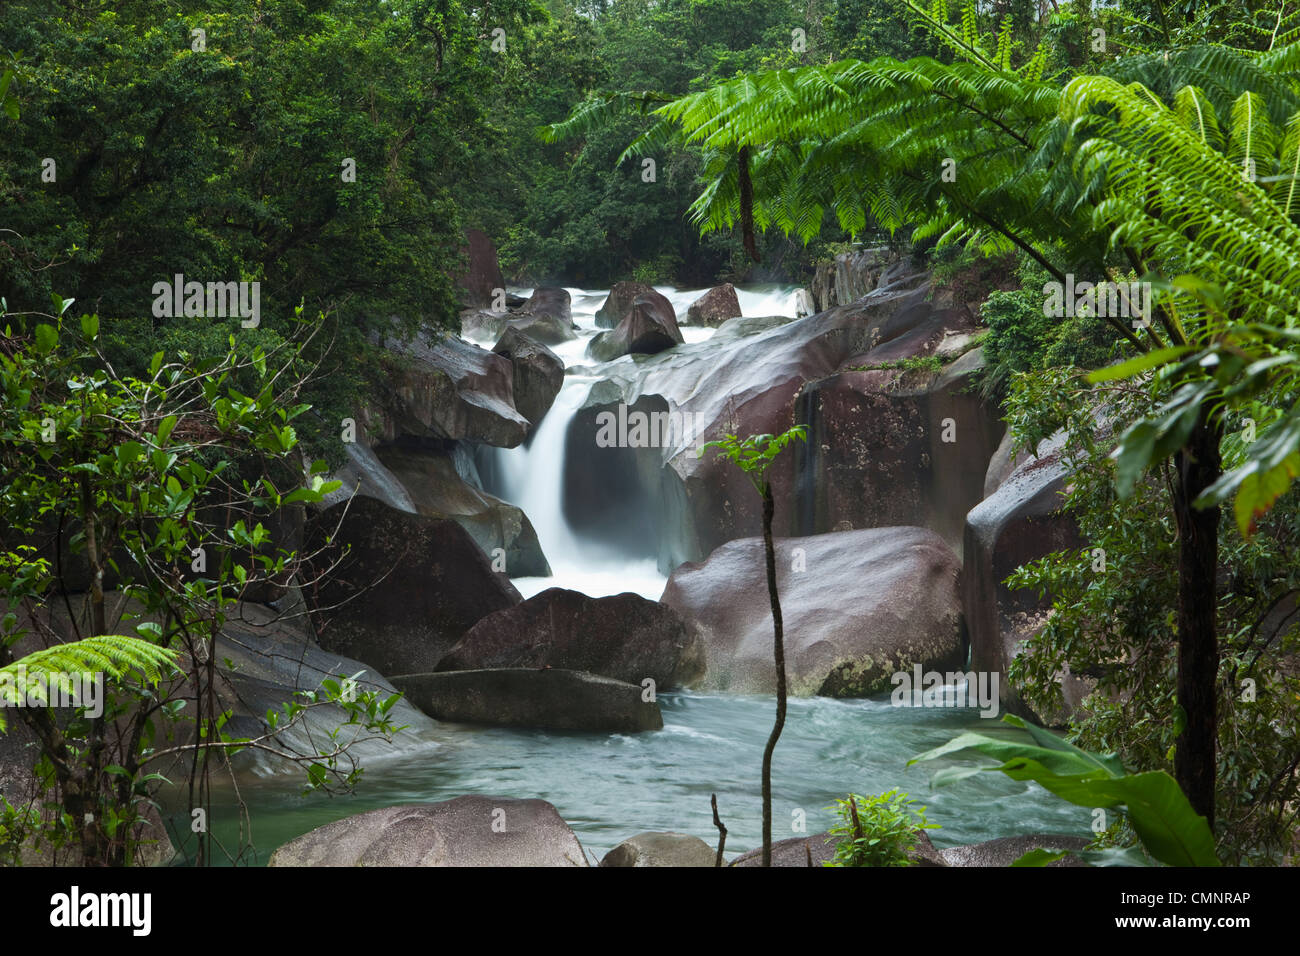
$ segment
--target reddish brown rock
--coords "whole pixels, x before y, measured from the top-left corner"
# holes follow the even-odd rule
[[[1016,569],[1051,552],[1084,546],[1074,519],[1064,511],[1062,495],[1069,477],[1055,441],[1040,448],[1041,455],[1019,464],[991,495],[971,510],[966,520],[963,581],[963,605],[971,647],[971,669],[998,673],[1003,707],[1041,722],[1056,722],[1062,715],[1036,715],[1023,704],[1007,676],[1008,668],[1026,640],[1038,631],[1050,607],[1051,595],[1043,599],[1029,589],[1012,590],[1003,582]],[[1069,677],[1066,688],[1067,704],[1088,690]]]
[[[482,230],[470,229],[466,231],[467,246],[465,250],[467,269],[457,282],[463,290],[462,300],[465,308],[491,308],[497,289],[504,291],[505,284],[500,269],[496,250],[491,240]]]
[[[422,335],[408,341],[390,337],[385,344],[394,356],[389,361],[390,385],[383,394],[375,440],[390,441],[400,437],[444,439],[465,439],[502,447],[514,447],[524,440],[530,423],[514,406],[513,391],[514,370],[509,360],[450,335],[438,340]]]
[[[729,282],[711,289],[689,306],[687,313],[687,324],[715,327],[732,318],[740,317],[742,313],[734,286]]]
[[[662,299],[667,304],[667,299],[650,285],[638,282],[622,281],[614,284],[606,300],[595,314],[595,323],[598,328],[613,329],[627,317],[635,300],[640,296],[645,295]],[[670,303],[667,308],[672,311]]]

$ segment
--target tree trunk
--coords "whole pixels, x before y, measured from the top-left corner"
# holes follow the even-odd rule
[[[1221,475],[1219,422],[1205,409],[1183,450],[1176,455],[1175,512],[1179,531],[1178,638],[1177,701],[1185,716],[1185,724],[1176,741],[1175,776],[1193,808],[1214,828],[1217,726],[1216,684],[1219,661],[1216,628],[1217,595],[1216,578],[1220,508],[1195,509],[1192,502]]]
[[[763,866],[771,867],[771,766],[773,753],[785,723],[787,695],[783,639],[783,623],[776,581],[776,567],[772,531],[774,504],[770,483],[763,488],[763,527],[767,580],[774,626],[774,653],[777,681],[777,708],[774,726],[765,749],[762,768],[763,830]]]

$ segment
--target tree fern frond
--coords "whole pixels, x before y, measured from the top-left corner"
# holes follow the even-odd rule
[[[41,687],[57,688],[65,692],[74,689],[74,675],[102,674],[114,680],[121,680],[134,671],[149,683],[156,683],[162,678],[164,669],[175,666],[177,652],[140,638],[120,635],[101,635],[59,645],[34,652],[0,669],[0,699],[9,705],[17,705],[27,700],[29,695],[42,696]],[[5,730],[4,711],[0,708],[0,731]]]

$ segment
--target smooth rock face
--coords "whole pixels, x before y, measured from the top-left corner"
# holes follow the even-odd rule
[[[939,535],[922,528],[898,527],[823,534],[775,541],[778,588],[782,605],[787,678],[791,695],[864,696],[892,689],[891,676],[918,663],[926,670],[950,670],[963,663],[965,647],[960,628],[959,561]],[[740,693],[773,693],[776,687],[772,656],[773,628],[766,582],[762,539],[733,540],[714,551],[705,562],[683,564],[671,575],[661,601],[681,614],[691,634],[703,643],[707,671],[691,686]]]
[[[1087,846],[1088,841],[1079,837],[1036,834],[1032,835],[1005,837],[976,844],[953,847],[938,852],[948,866],[969,867],[1008,867],[1026,853],[1039,848],[1079,850]],[[1051,867],[1077,867],[1086,865],[1081,859],[1071,855],[1047,865]]]
[[[432,670],[444,653],[484,616],[520,601],[517,590],[493,571],[487,557],[461,525],[453,521],[397,512],[373,499],[359,497],[352,502],[336,534],[343,506],[337,505],[314,517],[308,526],[308,549],[325,549],[317,562],[342,561],[309,597],[313,620],[322,648],[362,661],[384,673],[418,673]],[[342,552],[344,544],[352,547],[345,557]],[[335,535],[332,545],[325,542],[329,535]]]
[[[1049,441],[1039,456],[1022,463],[984,500],[969,512],[966,523],[962,587],[965,618],[971,645],[971,669],[998,673],[1003,706],[1039,722],[1057,723],[1064,715],[1036,715],[1022,702],[1007,677],[1007,669],[1025,641],[1038,631],[1050,607],[1051,595],[1041,601],[1031,589],[1013,591],[1003,583],[1016,568],[1054,551],[1083,547],[1075,520],[1062,510],[1064,490],[1069,476],[1060,456],[1059,445]],[[1074,678],[1066,678],[1063,688],[1068,707],[1085,695],[1091,688]]]
[[[808,867],[810,856],[812,867],[821,868],[827,862],[833,859],[837,838],[828,833],[822,833],[803,837],[795,837],[777,841],[773,841],[771,866],[776,867]],[[762,846],[743,853],[728,864],[734,867],[762,867]]]
[[[850,368],[929,354],[950,329],[972,326],[966,309],[937,309],[928,300],[924,273],[902,275],[857,302],[802,319],[751,317],[728,320],[705,342],[679,346],[659,355],[609,363],[566,433],[565,517],[582,523],[578,511],[604,515],[628,499],[629,490],[621,487],[617,496],[591,488],[590,474],[604,474],[616,463],[620,474],[637,481],[634,499],[649,518],[661,568],[669,570],[683,561],[697,561],[728,540],[761,534],[761,501],[741,471],[714,454],[698,455],[699,446],[724,434],[778,434],[801,422],[810,425],[810,440],[778,458],[768,473],[777,503],[775,529],[778,537],[829,532],[843,526],[936,523],[956,547],[965,508],[980,500],[986,459],[1002,434],[995,410],[986,410],[959,392],[980,356],[971,353],[939,376],[890,368],[855,374]],[[702,426],[694,440],[647,448],[604,448],[597,445],[598,415],[622,404],[660,403],[662,408],[692,415]],[[872,426],[881,439],[869,464],[884,467],[905,484],[864,501],[829,493],[825,474],[859,465],[866,453],[853,437],[876,405],[890,412],[890,422]],[[930,455],[927,482],[908,475],[907,467]],[[955,442],[945,442],[945,417],[955,419]],[[933,462],[937,454],[958,467],[951,475]],[[891,512],[895,495],[902,495],[909,507]],[[822,500],[816,498],[818,469],[822,470]]]
[[[606,300],[595,314],[595,326],[604,329],[613,329],[623,321],[631,310],[633,302],[640,296],[645,295],[657,296],[667,302],[666,298],[651,286],[641,282],[622,281],[614,284]]]
[[[351,816],[310,831],[276,850],[267,865],[279,867],[308,866],[468,867],[589,866],[576,836],[551,804],[541,800],[471,795],[439,803],[389,807]]]
[[[818,263],[812,285],[812,295],[816,303],[816,309],[822,311],[856,301],[907,268],[907,263],[896,253],[885,247],[859,249],[837,255],[833,261]]]
[[[511,327],[506,329],[494,347],[493,352],[509,360],[513,367],[513,396],[516,409],[531,422],[530,432],[535,429],[553,403],[564,382],[564,362],[544,344],[530,339],[526,332]]]
[[[742,313],[734,286],[729,282],[711,289],[689,306],[687,313],[687,324],[700,325],[715,327],[732,318],[739,317]]]
[[[658,293],[640,295],[634,300],[627,316],[611,331],[599,333],[589,341],[586,353],[587,357],[603,362],[608,362],[625,355],[634,354],[651,355],[670,349],[684,341],[676,321],[675,312],[667,299]]]
[[[528,300],[511,315],[509,325],[535,341],[549,345],[559,344],[577,338],[572,319],[570,295],[566,289],[555,287],[540,287],[535,290]]]
[[[636,685],[573,670],[508,668],[405,675],[393,678],[395,686],[406,693],[410,701],[425,713],[441,721],[562,730],[622,733],[662,730],[663,722],[657,702],[643,700],[643,689]]]
[[[671,608],[630,593],[596,598],[574,591],[551,587],[521,603],[480,619],[431,671],[479,670],[487,668],[559,668],[584,671],[640,686],[645,678],[652,678],[658,691],[688,680],[699,672],[699,651],[688,636],[684,623]]]
[[[386,347],[398,357],[391,370],[392,382],[383,395],[384,411],[379,439],[387,442],[403,436],[424,439],[466,439],[501,447],[514,447],[525,439],[530,423],[514,406],[513,391],[514,368],[507,359],[449,335],[436,342],[422,336],[405,343],[395,339],[386,340]]]
[[[505,285],[500,268],[496,250],[490,238],[481,229],[468,229],[466,233],[467,244],[466,253],[468,263],[466,272],[458,281],[463,290],[462,301],[467,308],[489,308],[497,289],[504,289]]]
[[[808,442],[795,446],[800,468],[795,533],[808,534],[839,527],[859,528],[910,524],[936,530],[960,555],[967,512],[983,499],[986,467],[1002,433],[996,405],[981,398],[971,386],[983,363],[980,349],[963,355],[941,372],[890,369],[846,371],[806,384],[799,398],[795,415],[808,429]],[[937,314],[931,327],[866,354],[863,364],[888,360],[885,356],[927,348],[942,334],[943,318]]]
[[[322,496],[321,508],[328,508],[347,501],[355,494],[373,498],[395,510],[416,514],[418,509],[408,490],[387,468],[366,441],[358,441],[343,444],[348,459],[342,466],[331,473],[329,478],[341,481],[341,487]]]
[[[486,555],[499,558],[504,550],[504,571],[516,576],[549,576],[551,571],[532,524],[521,509],[485,492],[466,481],[458,469],[454,450],[405,443],[382,446],[374,451],[379,460],[408,493],[416,513],[432,517],[450,518],[466,529]]]
[[[260,605],[244,604],[229,619],[216,642],[214,655],[222,678],[220,689],[222,704],[232,711],[226,727],[234,735],[256,737],[265,732],[265,714],[270,708],[278,710],[300,690],[317,691],[326,677],[338,681],[356,676],[358,692],[376,691],[385,699],[397,690],[374,666],[321,649],[310,638],[302,618],[292,616],[300,608],[286,603],[281,613]],[[405,700],[398,700],[390,714],[396,725],[406,728],[395,735],[392,744],[379,740],[356,742],[351,751],[360,761],[391,755],[395,749],[409,749],[430,741],[435,723]],[[330,705],[309,710],[300,724],[286,727],[277,734],[277,740],[305,753],[347,719],[343,709]],[[264,752],[245,750],[233,758],[237,769],[258,774],[302,772],[295,764]]]
[[[673,832],[647,832],[631,837],[610,850],[600,861],[599,867],[715,867],[716,850],[697,837]]]

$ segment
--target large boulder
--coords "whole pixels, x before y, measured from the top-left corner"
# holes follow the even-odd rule
[[[538,287],[532,294],[511,316],[508,326],[518,330],[535,341],[549,345],[559,344],[577,338],[572,316],[570,293],[566,289],[558,287]]]
[[[892,675],[920,664],[924,670],[953,668],[965,662],[965,648],[960,626],[959,561],[939,535],[925,529],[900,526],[777,540],[775,545],[778,588],[782,608],[787,679],[791,695],[866,696],[890,689]],[[773,629],[761,539],[737,539],[715,550],[705,562],[681,564],[670,577],[661,602],[677,611],[703,646],[707,671],[693,686],[743,693],[773,693],[776,675],[772,657]]]
[[[715,327],[732,318],[739,317],[742,313],[734,286],[729,282],[711,289],[689,306],[686,320],[688,324]]]
[[[410,513],[417,513],[418,509],[408,490],[396,476],[385,466],[367,441],[346,442],[343,447],[347,458],[340,467],[331,472],[330,478],[342,482],[339,488],[322,496],[321,507],[327,508],[350,500],[354,494],[376,499],[393,509]]]
[[[321,507],[326,508],[348,501],[354,494],[376,499],[396,511],[453,519],[468,531],[485,553],[496,560],[498,569],[517,575],[547,575],[551,573],[533,526],[521,509],[483,491],[473,456],[467,443],[406,439],[372,448],[363,441],[344,444],[348,459],[330,476],[342,482],[341,487],[323,496]]]
[[[599,333],[589,341],[586,353],[588,357],[601,362],[608,362],[625,355],[633,354],[650,355],[661,352],[683,343],[684,339],[677,324],[674,309],[666,298],[657,293],[638,295],[627,315],[613,330]]]
[[[534,431],[553,403],[563,384],[565,371],[564,362],[545,345],[532,339],[524,332],[515,327],[508,327],[493,348],[493,352],[509,360],[513,368],[513,395],[516,409],[529,420]]]
[[[494,572],[487,556],[464,528],[454,521],[395,511],[373,499],[359,497],[346,505],[336,505],[313,517],[308,526],[308,548],[322,568],[339,563],[309,595],[312,618],[322,648],[360,660],[384,673],[418,673],[433,670],[438,661],[482,617],[517,603],[521,597],[508,580]]]
[[[896,252],[885,246],[855,250],[838,254],[833,260],[820,262],[816,265],[812,286],[812,293],[817,309],[822,311],[853,302],[868,294],[879,286],[896,278],[911,266]]]
[[[438,803],[388,807],[350,816],[315,829],[279,847],[267,865],[277,867],[312,866],[467,867],[588,866],[585,854],[576,836],[551,804],[541,800],[472,795]]]
[[[562,730],[625,733],[660,730],[664,726],[657,702],[645,698],[643,687],[579,671],[551,668],[504,668],[395,676],[394,682],[420,710],[441,721]]]
[[[551,570],[532,524],[521,509],[483,491],[476,480],[477,474],[472,458],[463,445],[448,449],[444,443],[403,442],[379,447],[374,451],[380,461],[410,495],[416,513],[429,516],[450,518],[466,529],[486,555],[493,559],[497,570],[516,576],[550,576]]]
[[[1058,435],[1039,449],[1040,455],[1019,463],[991,494],[969,512],[966,523],[962,590],[964,611],[971,647],[971,669],[998,674],[1003,708],[1041,722],[1058,723],[1065,715],[1035,715],[1023,702],[1007,676],[1010,665],[1026,641],[1039,630],[1050,609],[1051,594],[1041,598],[1032,589],[1011,589],[1004,582],[1014,570],[1051,552],[1083,547],[1076,520],[1063,510],[1063,496],[1069,476],[1061,454],[1061,439]],[[1063,689],[1068,707],[1075,705],[1090,689],[1085,682],[1063,675]]]
[[[594,319],[596,327],[604,329],[612,329],[618,326],[630,312],[634,301],[641,296],[657,296],[667,302],[666,298],[651,286],[645,283],[628,281],[614,283],[605,301],[595,313]]]
[[[525,439],[530,423],[514,406],[513,391],[514,368],[508,359],[449,335],[436,341],[425,335],[406,341],[393,337],[384,342],[392,354],[389,385],[383,392],[378,441],[390,441],[400,437],[444,439],[464,439],[501,447],[515,447]]]
[[[892,367],[890,355],[913,355],[931,346],[940,334],[941,319],[868,354],[860,366],[806,384],[800,397],[796,418],[807,427],[808,442],[798,447],[801,465],[796,531],[806,534],[828,529],[915,525],[932,528],[961,554],[966,513],[984,497],[985,471],[1003,430],[996,403],[982,398],[973,385],[984,364],[980,348],[965,353],[942,369]]]
[[[481,342],[496,342],[509,330],[514,330],[534,342],[547,345],[558,345],[577,338],[576,325],[561,315],[559,309],[534,313],[526,311],[527,302],[518,308],[506,311],[498,311],[483,309],[461,311],[461,336]],[[555,291],[568,295],[567,291],[560,289]]]
[[[631,593],[596,598],[574,591],[552,587],[516,605],[481,618],[437,664],[436,671],[475,670],[487,668],[534,668],[551,667],[585,671],[637,685],[649,677],[660,690],[692,679],[699,670],[698,647],[689,639],[683,622],[671,608]]]
[[[948,331],[973,325],[965,308],[938,308],[929,300],[925,275],[906,275],[857,302],[804,318],[744,317],[726,322],[706,341],[606,366],[566,431],[565,518],[583,534],[628,519],[630,500],[650,530],[647,536],[664,570],[702,558],[724,542],[761,533],[761,502],[742,472],[718,455],[697,453],[701,444],[725,434],[778,434],[801,422],[809,426],[810,438],[776,460],[768,473],[778,505],[775,529],[777,536],[811,535],[843,528],[895,524],[933,525],[957,548],[963,511],[981,497],[983,470],[1001,433],[996,409],[962,393],[981,360],[975,353],[938,372],[904,367],[903,360],[929,357]],[[622,407],[689,415],[696,426],[689,436],[649,447],[606,447],[598,441],[601,417]],[[918,488],[868,488],[874,498],[856,501],[832,491],[829,474],[860,470],[866,451],[853,436],[876,407],[889,412],[887,421],[871,425],[881,444],[868,464]],[[926,470],[913,477],[907,467],[929,460]],[[952,475],[940,474],[945,462],[957,469]],[[897,494],[907,507],[890,502]]]
[[[467,229],[466,234],[467,245],[465,252],[467,263],[466,272],[459,278],[458,283],[462,290],[462,301],[467,308],[487,308],[491,306],[498,290],[504,290],[505,285],[500,268],[496,250],[490,238],[481,229]]]
[[[599,863],[599,867],[714,867],[716,863],[716,850],[697,837],[673,832],[646,832],[627,839],[608,852]]]
[[[301,691],[319,691],[325,679],[341,682],[355,677],[357,693],[372,691],[387,699],[398,689],[371,665],[320,648],[303,622],[301,603],[284,602],[277,608],[246,603],[230,616],[215,643],[214,654],[221,679],[218,692],[231,715],[225,729],[238,736],[257,737],[267,733],[266,711],[279,710]],[[431,743],[435,722],[405,700],[398,700],[390,715],[396,725],[404,728],[390,740],[364,739],[353,742],[348,753],[361,763]],[[275,736],[280,750],[310,753],[348,718],[344,711],[333,704],[310,707],[296,723],[285,722]],[[260,776],[270,773],[301,773],[301,766],[267,751],[249,749],[234,756],[235,769]]]

